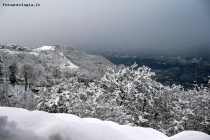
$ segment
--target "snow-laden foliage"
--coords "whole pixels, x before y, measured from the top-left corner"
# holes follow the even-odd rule
[[[137,68],[137,64],[134,64],[130,67],[116,67],[116,66],[109,68],[101,79],[90,82],[81,81],[79,77],[73,77],[60,84],[57,85],[39,92],[39,96],[37,96],[37,100],[38,104],[37,109],[55,113],[55,112],[64,113],[62,112],[75,114],[81,117],[92,117],[116,122],[122,124],[126,124],[138,126],[151,127],[161,131],[168,135],[172,135],[185,130],[198,130],[210,134],[210,93],[208,88],[204,87],[195,86],[195,89],[191,90],[184,90],[181,85],[164,86],[160,83],[156,82],[155,78],[155,73],[151,72],[149,67],[144,66]]]
[[[102,65],[103,59],[74,51],[70,49],[63,50],[45,51],[30,53],[32,52],[0,51],[1,60],[0,71],[0,106],[12,106],[30,109],[37,109],[55,113],[68,113],[75,114],[81,117],[90,117],[113,121],[122,124],[127,124],[137,126],[151,127],[161,131],[168,135],[172,135],[185,130],[197,130],[210,134],[210,92],[208,87],[199,86],[195,85],[195,88],[191,90],[185,90],[179,85],[165,86],[156,81],[155,73],[151,72],[149,67],[143,66],[138,68],[136,63],[129,67],[120,67],[114,66],[107,69]],[[71,62],[81,68],[75,69],[69,67],[75,67]],[[89,72],[87,66],[91,67]],[[88,61],[80,61],[86,59]]]
[[[47,89],[46,88],[42,88],[39,92],[40,92],[36,99],[38,103],[37,108],[41,110],[43,110],[54,113],[58,112],[59,113],[68,113],[75,114],[79,116],[90,116],[86,114],[91,114],[90,109],[88,105],[92,103],[88,103],[87,99],[90,99],[91,98],[93,93],[87,92],[85,92],[89,89],[85,90],[88,87],[84,85],[86,84],[82,84],[79,82],[79,78],[74,77],[69,79],[63,83],[60,84]]]
[[[77,76],[84,80],[83,76],[84,77],[89,77],[85,79],[92,80],[99,77],[104,73],[107,66],[114,65],[106,59],[102,57],[91,55],[81,52],[75,51],[72,47],[62,46],[57,45],[55,46],[50,46],[54,49],[47,50],[43,50],[35,51],[37,50],[19,51],[11,48],[9,49],[0,49],[0,82],[4,81],[4,83],[21,84],[29,84],[32,86],[47,86],[49,87],[63,82],[65,78],[68,78],[73,76]]]
[[[154,73],[150,73],[150,68],[144,66],[140,67],[136,70],[134,69],[138,66],[135,64],[130,67],[125,68],[123,69],[119,69],[119,70],[115,67],[108,69],[106,73],[103,78],[99,81],[100,87],[104,89],[105,93],[102,93],[98,98],[99,104],[105,102],[103,103],[107,103],[103,105],[108,106],[114,110],[121,112],[122,113],[115,113],[112,115],[119,115],[118,117],[123,118],[118,120],[120,124],[121,123],[131,123],[134,125],[148,126],[148,124],[147,124],[149,120],[148,113],[152,111],[148,108],[152,108],[154,100],[153,99],[153,95],[157,91],[157,87],[155,86],[158,86],[154,79],[155,77]],[[103,116],[107,116],[108,115],[104,112]]]

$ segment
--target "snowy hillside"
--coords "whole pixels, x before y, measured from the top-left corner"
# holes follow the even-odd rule
[[[209,140],[210,136],[204,133],[195,131],[188,131],[182,132],[174,136],[168,137],[162,133],[158,131],[151,128],[135,127],[130,126],[126,125],[119,125],[116,123],[108,121],[102,121],[97,119],[91,118],[80,118],[74,115],[68,114],[52,114],[40,111],[26,111],[28,110],[18,108],[0,107],[0,140],[21,140],[25,139],[36,140],[141,140],[193,140]]]
[[[28,54],[29,55],[34,55],[38,57],[42,57],[42,59],[47,59],[45,58],[49,59],[59,67],[62,68],[68,68],[72,69],[79,68],[77,65],[73,64],[70,60],[65,57],[65,55],[61,52],[59,52],[59,53],[55,55],[56,52],[52,52],[56,49],[56,46],[44,46],[37,48],[30,51],[31,50],[26,51],[22,51],[14,50],[13,48],[7,49],[1,49],[4,50],[2,51],[11,55],[17,54],[18,55]],[[45,54],[47,53],[43,53],[40,51],[52,51],[51,53]],[[48,65],[51,65],[51,62],[48,62]]]
[[[57,54],[55,55],[57,56],[53,55],[53,53],[50,54],[51,58],[49,59],[55,59],[52,61],[58,61],[58,66],[61,68],[80,68],[74,64],[68,59],[67,59],[63,53],[61,52],[60,52]],[[59,47],[57,46],[44,46],[34,49],[33,50],[34,53],[40,53],[42,51],[53,51],[57,49]],[[49,57],[49,54],[48,55]]]
[[[68,59],[66,58],[62,52],[59,52],[59,53],[61,56],[63,60],[62,61],[66,63],[63,65],[61,65],[61,68],[66,68],[64,67],[73,68],[80,68],[74,64]]]
[[[61,56],[66,60],[69,61],[66,63],[70,64],[67,66],[70,68],[77,68],[79,67],[87,69],[89,71],[95,72],[94,71],[99,67],[101,68],[107,66],[112,66],[113,64],[109,61],[103,57],[102,56],[90,55],[83,52],[77,51],[72,48],[72,47],[60,45],[56,45],[50,46],[52,45],[45,45],[47,46],[43,46],[33,49],[32,52],[37,53],[43,52],[46,51],[50,52],[57,51],[58,51]],[[66,66],[64,65],[65,66],[60,66],[63,68]]]
[[[41,61],[47,58],[52,60],[50,63],[46,62],[50,65],[55,65],[51,63],[54,63],[59,64],[58,67],[63,68],[71,68],[69,69],[81,68],[87,70],[87,71],[96,72],[100,69],[100,70],[108,66],[112,66],[113,64],[108,60],[103,57],[100,56],[90,55],[83,52],[77,51],[73,49],[73,48],[69,46],[59,45],[47,45],[32,49],[25,48],[15,44],[9,45],[1,45],[0,43],[0,56],[4,56],[6,54],[4,53],[11,55],[16,55],[19,57],[27,55],[34,55],[32,56],[28,56],[31,57],[36,56],[36,59],[42,59]],[[12,58],[11,56],[8,57]],[[56,54],[58,55],[53,55]]]
[[[2,68],[2,74],[0,73],[0,79],[8,79],[9,66],[15,68],[14,72],[16,80],[16,84],[23,84],[25,78],[27,79],[26,84],[29,82],[31,85],[40,86],[47,86],[45,85],[51,86],[55,84],[61,83],[66,78],[74,76],[78,76],[84,81],[92,80],[92,79],[101,77],[104,73],[107,67],[113,65],[111,62],[104,58],[99,56],[89,55],[85,53],[76,51],[72,47],[68,46],[60,45],[43,46],[36,48],[32,49],[28,49],[15,44],[9,45],[0,45],[0,71]],[[27,78],[23,76],[27,73]],[[29,68],[31,70],[25,70]]]

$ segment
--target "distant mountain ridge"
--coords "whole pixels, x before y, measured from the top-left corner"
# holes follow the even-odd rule
[[[46,52],[59,52],[59,54],[63,57],[65,57],[71,62],[79,67],[80,67],[92,72],[98,69],[104,67],[111,66],[113,65],[110,61],[103,57],[99,55],[93,55],[87,54],[81,51],[77,51],[73,48],[69,46],[61,45],[49,45],[43,46],[36,48],[31,49],[24,47],[22,47],[16,44],[7,45],[1,45],[0,43],[0,48],[1,50],[5,50],[13,52],[15,51],[16,53],[21,52],[29,53],[38,55],[39,53]]]
[[[170,57],[179,57],[177,56],[192,58],[210,58],[210,44],[203,45],[199,45],[184,47],[176,46],[178,47],[163,47],[159,46],[155,47],[156,46],[150,47],[138,46],[134,48],[130,48],[129,45],[125,47],[120,47],[112,46],[108,44],[102,45],[92,45],[85,44],[87,45],[80,45],[76,46],[78,49],[88,53],[101,55],[105,57],[121,57],[125,56],[134,57],[134,56],[141,57],[157,57],[161,56]],[[86,49],[87,47],[88,45],[88,49]]]
[[[90,55],[80,51],[77,51],[73,48],[69,46],[59,45],[49,45],[43,46],[36,48],[31,49],[22,47],[16,44],[7,45],[0,45],[0,60],[1,70],[3,73],[2,78],[0,77],[5,82],[9,80],[8,71],[10,74],[10,66],[15,68],[14,72],[16,79],[17,84],[24,84],[24,81],[31,85],[38,86],[51,86],[57,84],[61,82],[67,78],[76,76],[80,78],[80,79],[84,81],[88,81],[92,80],[96,78],[100,78],[105,72],[108,67],[113,66],[111,62],[102,56]]]

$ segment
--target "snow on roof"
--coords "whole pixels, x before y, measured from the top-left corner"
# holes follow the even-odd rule
[[[136,127],[125,125],[120,125],[116,123],[108,121],[102,121],[98,119],[90,118],[85,118],[85,119],[69,114],[59,113],[55,114],[42,111],[30,111],[23,109],[8,107],[0,107],[0,123],[3,120],[5,127],[0,128],[0,131],[5,132],[9,132],[4,134],[8,139],[14,139],[19,140],[23,139],[40,140],[50,140],[54,139],[67,140],[124,140],[187,140],[191,139],[196,140],[209,140],[210,136],[204,133],[195,131],[185,131],[171,137],[168,137],[162,133],[158,131],[151,128]],[[2,116],[7,116],[7,118]],[[1,140],[1,134],[0,137]]]

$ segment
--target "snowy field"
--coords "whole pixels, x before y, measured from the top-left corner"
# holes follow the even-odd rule
[[[116,123],[108,121],[102,121],[97,119],[91,118],[81,118],[74,115],[68,114],[56,114],[48,113],[41,111],[29,111],[24,109],[16,108],[4,107],[0,107],[0,140],[210,140],[210,135],[201,132],[193,131],[188,131],[182,132],[172,137],[168,137],[162,133],[151,128],[135,127],[124,125],[119,125]]]

